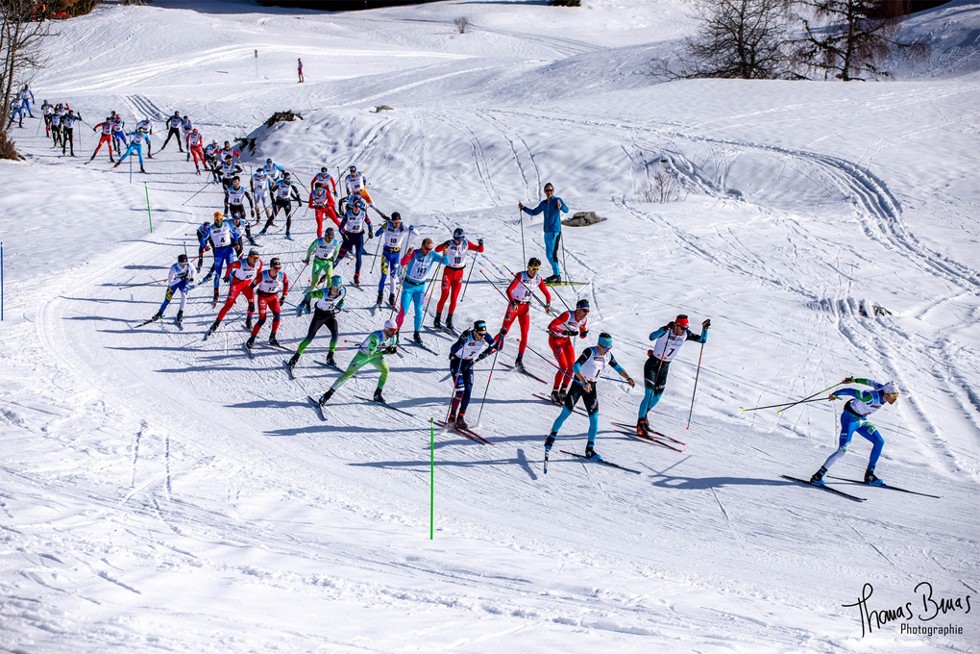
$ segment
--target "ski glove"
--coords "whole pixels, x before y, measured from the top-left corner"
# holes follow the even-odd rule
[[[669,332],[673,330],[675,326],[676,326],[674,321],[670,321],[672,322],[667,323],[662,329]]]
[[[484,243],[484,241],[481,237],[479,240],[478,238],[478,246],[482,247]]]
[[[580,336],[582,338],[586,338],[588,334],[588,329],[581,331]]]
[[[397,346],[392,345],[394,346],[390,346],[384,350],[385,355],[386,354],[396,354],[397,352]]]
[[[707,330],[710,326],[710,319],[705,319],[702,323],[702,328]]]
[[[488,349],[484,351],[477,357],[476,361],[478,362],[489,356],[493,353],[493,349]]]

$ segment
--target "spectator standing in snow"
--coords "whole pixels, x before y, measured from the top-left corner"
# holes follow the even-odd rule
[[[543,189],[546,197],[533,209],[525,207],[522,203],[518,203],[519,210],[532,216],[544,213],[544,238],[547,258],[553,270],[553,274],[544,281],[548,283],[560,282],[562,273],[558,258],[558,253],[561,241],[561,226],[560,213],[568,213],[568,207],[560,197],[554,195],[554,186],[550,183],[546,183]]]
[[[303,68],[303,64],[301,58],[298,58],[297,61],[298,83],[303,83],[304,81]]]

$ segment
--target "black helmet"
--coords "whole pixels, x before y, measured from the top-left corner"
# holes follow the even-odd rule
[[[590,302],[586,299],[580,299],[576,304],[576,309],[583,309],[587,311],[590,309]]]
[[[247,255],[247,257],[257,256],[261,256],[257,249],[253,248],[251,249],[250,249]]]
[[[270,261],[270,267],[281,267],[281,263],[279,258],[277,257],[273,257]]]
[[[177,258],[177,262],[180,263],[188,263],[188,256],[185,254],[179,254]]]

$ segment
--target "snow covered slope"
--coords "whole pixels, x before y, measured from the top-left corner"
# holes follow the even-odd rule
[[[610,422],[634,422],[641,392],[611,381],[600,382],[600,452],[639,476],[554,452],[547,477],[541,472],[542,445],[558,410],[532,397],[550,387],[509,369],[517,346],[510,337],[487,386],[492,358],[479,363],[470,423],[487,388],[479,429],[492,446],[435,430],[435,538],[430,540],[430,420],[446,415],[448,336],[422,333],[437,355],[407,345],[394,358],[385,396],[413,418],[365,402],[378,378],[367,369],[336,394],[322,423],[305,398],[330,386],[337,373],[319,365],[328,338],[321,332],[289,381],[284,352],[258,344],[253,360],[242,354],[242,303],[207,343],[200,338],[213,319],[209,284],[194,289],[182,332],[168,322],[130,329],[158,309],[167,269],[179,252],[195,253],[194,228],[221,206],[221,194],[199,177],[173,146],[147,162],[148,176],[87,161],[95,136],[82,126],[77,159],[59,157],[31,119],[15,135],[27,161],[0,164],[6,191],[0,202],[6,292],[0,343],[0,535],[0,649],[33,652],[461,651],[727,652],[978,651],[980,624],[964,598],[977,595],[980,461],[980,264],[976,167],[980,98],[975,61],[980,9],[963,2],[917,16],[909,26],[949,48],[885,84],[699,81],[658,84],[645,73],[650,52],[672,48],[692,29],[688,3],[587,0],[581,10],[504,1],[442,3],[347,14],[293,12],[232,2],[160,3],[151,7],[107,7],[65,24],[50,45],[51,64],[32,84],[38,99],[67,100],[93,125],[114,108],[130,120],[187,112],[208,138],[262,137],[246,168],[273,156],[306,182],[320,166],[364,168],[379,207],[399,212],[438,243],[459,226],[488,245],[475,264],[498,288],[526,255],[544,257],[540,221],[519,224],[515,204],[536,202],[548,181],[574,210],[594,210],[608,219],[594,227],[565,229],[567,271],[586,286],[556,289],[565,302],[591,300],[589,345],[602,330],[614,335],[616,358],[639,380],[651,332],[680,312],[713,320],[709,342],[681,351],[652,423],[684,444],[678,452],[623,436]],[[840,404],[815,403],[780,413],[740,409],[806,396],[851,374],[898,381],[903,398],[872,417],[887,442],[878,472],[886,481],[942,498],[837,484],[868,501],[859,504],[779,478],[809,476],[836,446]],[[380,326],[388,312],[372,310],[376,268],[339,318],[346,347]],[[484,318],[495,331],[506,307],[491,282],[476,271],[457,314],[457,326]],[[263,258],[280,257],[297,277],[315,225],[300,213],[291,242],[277,229],[260,241]],[[853,479],[864,471],[869,445],[858,436],[834,472]],[[872,586],[868,609],[913,612],[868,631],[856,602]],[[677,176],[682,198],[666,205],[648,201],[659,172]],[[585,447],[586,418],[572,415],[558,445],[576,453]],[[293,350],[309,326],[288,307],[279,338]],[[531,348],[549,359],[544,312],[532,308]],[[289,108],[305,119],[260,130],[268,115]],[[948,610],[928,622],[921,581]],[[945,636],[905,633],[903,626],[955,626]],[[529,352],[528,367],[550,380],[551,364]],[[687,424],[699,354],[703,354],[690,430]],[[297,56],[305,62],[306,84],[294,81]],[[466,35],[454,31],[459,15],[472,22]]]

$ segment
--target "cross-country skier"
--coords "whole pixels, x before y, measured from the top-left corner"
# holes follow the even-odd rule
[[[594,459],[602,459],[594,448],[598,427],[598,416],[599,406],[596,385],[606,365],[610,366],[624,378],[631,387],[635,386],[634,380],[616,361],[611,352],[613,341],[610,334],[602,332],[596,345],[585,348],[573,365],[574,381],[567,395],[564,399],[562,411],[553,424],[550,433],[545,442],[545,450],[549,452],[564,422],[572,413],[577,400],[582,397],[589,419],[589,429],[585,456]]]
[[[429,282],[429,275],[434,264],[445,265],[449,260],[448,255],[434,252],[431,238],[424,238],[418,251],[410,247],[400,262],[405,269],[405,276],[403,280],[400,307],[396,321],[400,329],[410,305],[415,304],[413,339],[417,344],[422,344],[420,332],[424,317],[423,297]]]
[[[551,298],[550,293],[542,278],[538,273],[542,264],[539,259],[532,257],[528,262],[526,271],[518,272],[506,291],[506,295],[509,302],[499,333],[499,341],[502,343],[514,320],[518,320],[521,333],[518,355],[515,360],[515,367],[523,370],[523,355],[526,351],[530,325],[529,308],[535,287],[541,291],[545,299],[545,312],[551,314]]]
[[[480,253],[484,252],[483,239],[478,239],[477,245],[468,241],[462,228],[456,228],[453,233],[453,238],[441,244],[434,249],[438,253],[447,252],[450,262],[444,267],[441,288],[441,293],[437,304],[434,325],[437,329],[442,327],[442,312],[448,298],[449,304],[446,325],[449,329],[453,329],[453,316],[455,312],[457,300],[462,286],[466,263],[467,251],[472,250]]]
[[[188,151],[188,159],[192,158],[198,175],[201,175],[201,165],[205,165],[205,156],[203,148],[203,136],[197,128],[193,128],[188,135],[186,140]]]
[[[385,354],[393,354],[397,351],[398,339],[398,325],[390,319],[385,322],[383,329],[371,333],[361,344],[358,351],[353,358],[345,371],[318,400],[321,406],[325,405],[336,391],[364,366],[370,364],[380,371],[380,375],[373,399],[377,402],[386,403],[381,393],[389,375],[389,366],[383,358]]]
[[[553,390],[550,397],[553,402],[560,403],[564,401],[570,384],[573,378],[572,366],[575,360],[574,344],[570,338],[577,335],[581,338],[586,338],[588,332],[586,324],[590,306],[587,299],[579,299],[574,310],[564,312],[552,320],[548,327],[549,335],[549,344],[556,359],[558,370],[555,375]]]
[[[234,178],[244,171],[243,167],[234,160],[233,154],[225,154],[218,168],[218,172],[223,189],[226,193],[228,188],[232,186]]]
[[[303,353],[322,326],[326,325],[331,335],[326,363],[335,366],[334,354],[339,334],[336,316],[342,309],[346,295],[346,290],[343,285],[342,277],[336,274],[330,278],[328,290],[312,289],[307,290],[304,301],[308,307],[311,300],[316,300],[315,307],[306,337],[301,341],[296,351],[288,362],[290,368],[294,367]]]
[[[233,220],[241,221],[245,235],[250,244],[255,244],[251,234],[249,221],[246,216],[246,212],[244,204],[247,199],[249,206],[249,211],[248,215],[254,217],[255,213],[255,206],[251,197],[246,189],[242,187],[240,177],[237,175],[232,178],[232,185],[225,190],[225,212],[231,216]]]
[[[241,257],[230,264],[225,275],[225,281],[229,283],[229,289],[225,303],[219,312],[215,320],[209,328],[207,334],[208,336],[216,331],[227,314],[234,306],[239,295],[244,293],[247,301],[247,315],[245,325],[246,329],[251,329],[253,325],[252,320],[255,308],[255,296],[253,287],[262,271],[263,263],[257,250],[251,249],[246,256]]]
[[[340,263],[353,248],[355,256],[355,264],[354,285],[358,286],[360,282],[360,274],[364,249],[364,235],[366,226],[369,239],[373,238],[374,234],[371,221],[367,214],[365,201],[360,196],[351,196],[348,200],[347,209],[340,225],[340,232],[343,238],[343,242],[336,261]]]
[[[51,118],[51,136],[53,143],[53,147],[57,148],[61,143],[61,122],[66,112],[63,112],[61,103],[58,103],[53,110]],[[110,144],[110,156],[111,154],[111,142]],[[111,124],[110,126],[110,136],[111,134]]]
[[[267,158],[265,163],[262,168],[271,181],[272,185],[274,186],[279,177],[283,175],[286,172],[282,166],[275,163],[271,158]]]
[[[180,130],[183,122],[178,111],[175,111],[173,115],[165,122],[168,127],[168,134],[163,144],[158,151],[162,152],[166,148],[171,138],[176,137],[177,144],[180,151],[183,152],[183,148]]]
[[[74,149],[73,126],[76,121],[84,121],[80,114],[75,114],[74,110],[69,110],[66,115],[62,118],[62,155],[66,155],[66,149],[70,149],[70,156],[75,157]]]
[[[291,239],[291,222],[293,211],[292,204],[292,200],[296,201],[298,207],[302,205],[302,201],[300,196],[298,187],[294,184],[289,172],[285,171],[275,185],[272,216],[267,221],[259,235],[264,235],[273,223],[280,209],[284,211],[286,220],[285,231],[285,239]]]
[[[702,333],[697,335],[689,330],[689,318],[681,313],[671,322],[650,334],[649,339],[656,342],[652,349],[648,351],[648,358],[644,366],[644,377],[645,393],[638,412],[637,432],[642,435],[647,435],[650,429],[647,414],[659,402],[665,389],[670,363],[685,342],[690,341],[706,344],[710,322],[709,318],[702,322]]]
[[[884,445],[884,440],[874,425],[867,421],[868,416],[882,407],[885,403],[894,404],[898,399],[900,394],[897,385],[893,382],[881,383],[865,378],[846,377],[842,384],[859,384],[871,387],[872,391],[846,388],[837,390],[829,395],[828,400],[836,400],[842,397],[852,397],[845,405],[840,421],[839,448],[829,456],[823,465],[811,478],[811,484],[824,485],[823,477],[834,463],[845,455],[854,433],[858,433],[871,442],[873,446],[864,478],[864,483],[878,487],[884,483],[875,474],[876,465]]]
[[[311,276],[311,283],[306,292],[304,299],[299,306],[300,310],[310,311],[310,292],[316,288],[321,279],[330,280],[333,276],[333,262],[340,248],[341,243],[339,238],[335,236],[335,231],[332,227],[328,227],[324,236],[312,240],[303,263],[309,265],[312,256],[313,264]]]
[[[310,186],[311,193],[317,182],[321,182],[326,190],[336,199],[338,194],[336,179],[332,175],[329,171],[328,167],[322,165],[320,172],[315,175],[311,181]]]
[[[29,88],[29,84],[25,84],[20,90],[18,95],[22,109],[27,111],[29,117],[33,118],[33,114],[31,110],[30,102],[36,102],[33,93]]]
[[[190,148],[188,141],[194,127],[191,118],[185,114],[182,118],[180,128],[184,142],[187,147],[187,160],[189,161],[191,157]]]
[[[568,213],[568,207],[560,197],[554,195],[554,186],[550,183],[546,183],[544,187],[545,198],[533,209],[525,207],[522,203],[518,203],[519,210],[533,217],[543,212],[544,216],[543,226],[546,256],[553,270],[553,274],[544,281],[548,283],[560,282],[562,273],[558,258],[561,236],[561,224],[560,213]]]
[[[147,139],[146,135],[141,129],[137,129],[129,133],[130,139],[129,144],[125,152],[116,163],[114,167],[118,167],[130,156],[135,152],[140,160],[140,173],[147,173],[144,167],[143,152],[142,147]]]
[[[278,346],[277,334],[281,318],[281,302],[284,303],[289,289],[289,283],[285,272],[281,270],[281,262],[276,256],[270,260],[269,270],[262,271],[251,285],[257,291],[258,319],[253,328],[250,336],[244,345],[251,350],[256,338],[265,322],[267,309],[272,311],[273,317],[269,345]]]
[[[317,226],[316,232],[318,237],[323,235],[323,220],[324,216],[329,217],[339,228],[340,222],[334,207],[334,197],[324,186],[324,182],[314,181],[314,187],[309,196],[308,207],[314,210],[314,215]]]
[[[343,177],[343,187],[347,196],[356,195],[360,195],[369,206],[374,206],[373,201],[367,189],[367,181],[363,172],[359,172],[356,165],[350,165],[348,174]]]
[[[161,319],[175,293],[180,292],[180,297],[179,309],[174,323],[179,327],[181,326],[190,284],[194,282],[194,271],[189,262],[186,254],[179,254],[176,263],[169,268],[167,283],[168,288],[164,300],[156,313],[150,320],[155,321]]]
[[[24,110],[20,101],[19,98],[15,98],[10,101],[9,109],[10,117],[7,127],[8,130],[16,120],[19,128],[23,128],[23,118]]]
[[[125,129],[125,121],[113,112],[111,121],[113,146],[115,147],[117,154],[121,153],[124,147],[128,146]]]
[[[382,241],[383,247],[381,265],[381,275],[378,287],[377,306],[382,304],[385,284],[387,279],[389,286],[389,304],[394,307],[396,290],[400,278],[399,274],[402,248],[407,246],[411,240],[412,235],[420,235],[414,226],[404,226],[399,212],[394,211],[386,222],[375,234]]]
[[[232,263],[234,257],[235,243],[240,240],[240,235],[231,223],[224,220],[223,212],[217,211],[213,214],[214,222],[210,224],[204,235],[204,241],[212,247],[214,254],[214,291],[212,308],[216,308],[224,266]]]
[[[271,218],[271,202],[272,186],[268,177],[264,169],[260,167],[252,174],[250,181],[250,186],[256,209],[256,224],[257,226],[264,210],[266,219]]]
[[[487,326],[485,320],[476,320],[472,329],[463,331],[450,351],[450,369],[454,385],[454,394],[452,398],[447,422],[461,429],[469,428],[464,417],[470,401],[473,383],[473,365],[498,350],[500,346],[497,340],[487,334]]]
[[[97,131],[101,129],[101,134],[97,145],[89,161],[91,162],[97,155],[103,145],[107,145],[110,162],[114,162],[112,150],[112,122],[111,117],[106,117],[105,121],[98,124],[93,127],[93,132]],[[53,114],[52,119],[53,126],[55,118]]]
[[[220,176],[218,172],[220,148],[216,140],[211,140],[213,141],[204,147],[204,155],[206,164],[205,168],[212,173],[213,181],[216,182],[220,181]]]
[[[41,107],[45,130],[46,137],[50,137],[50,133],[51,117],[55,108],[45,99],[42,104]]]

